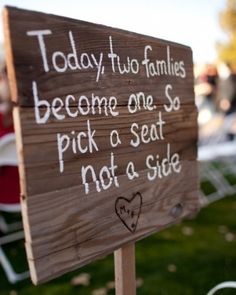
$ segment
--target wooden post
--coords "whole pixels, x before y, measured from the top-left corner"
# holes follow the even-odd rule
[[[133,243],[125,246],[121,248],[114,252],[115,270],[115,277],[116,295],[136,295],[136,285],[135,264],[135,243]]]

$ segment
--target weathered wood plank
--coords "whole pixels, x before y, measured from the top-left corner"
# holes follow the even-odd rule
[[[37,81],[40,86],[40,96],[50,101],[55,97],[55,84],[58,97],[70,94],[77,96],[83,91],[84,95],[94,92],[98,94],[102,93],[105,97],[115,93],[119,98],[119,104],[126,104],[126,94],[138,87],[142,88],[144,92],[149,90],[152,85],[157,82],[160,90],[164,88],[167,83],[171,82],[176,91],[182,86],[188,91],[192,92],[191,83],[193,75],[191,62],[192,58],[192,52],[188,47],[174,43],[150,37],[85,22],[72,20],[68,22],[50,14],[50,22],[47,15],[40,15],[35,12],[21,11],[21,18],[19,18],[19,10],[11,8],[8,12],[9,18],[15,20],[9,24],[12,47],[18,49],[14,53],[14,66],[16,70],[17,85],[18,93],[22,93],[22,96],[17,96],[13,99],[23,105],[34,105],[32,98],[32,81]],[[109,65],[108,53],[109,37],[111,33],[113,37],[114,52],[118,48],[120,59],[123,63],[127,60],[127,48],[130,57],[142,61],[144,54],[144,47],[148,44],[153,48],[150,52],[150,57],[158,56],[160,60],[167,59],[166,45],[173,46],[173,55],[176,60],[185,59],[186,79],[182,79],[172,75],[160,75],[146,79],[145,69],[141,68],[140,72],[133,79],[131,75],[121,75],[111,72]],[[47,52],[47,56],[50,70],[52,68],[51,57],[54,51],[60,51],[66,54],[71,54],[72,50],[69,40],[69,32],[70,30],[73,34],[79,59],[84,52],[96,55],[103,53],[103,64],[107,70],[101,78],[98,83],[90,83],[96,79],[96,71],[92,69],[70,71],[66,71],[59,74],[54,71],[49,71],[46,76],[42,64],[42,59],[37,41],[37,37],[26,37],[27,31],[42,30],[49,30],[53,28],[53,33],[45,36],[45,41]],[[24,54],[27,48],[31,49],[30,54]],[[183,101],[185,99],[189,101],[187,97],[183,97]],[[155,91],[152,86],[153,96]]]
[[[186,157],[190,160],[195,159],[196,133],[195,123],[196,115],[191,106],[180,111],[173,115],[169,114],[163,114],[163,120],[168,122],[165,131],[165,138],[162,140],[157,140],[149,144],[141,143],[139,147],[135,148],[130,146],[130,141],[135,139],[135,136],[130,134],[130,128],[133,121],[141,126],[146,123],[145,112],[141,112],[137,115],[130,116],[124,108],[120,108],[120,113],[119,118],[107,118],[106,121],[93,118],[82,118],[78,123],[70,119],[63,122],[51,122],[44,126],[40,126],[34,123],[33,115],[31,110],[27,109],[21,117],[22,125],[26,126],[23,131],[23,139],[25,159],[25,170],[31,185],[28,188],[28,194],[38,194],[65,187],[81,184],[81,167],[86,164],[91,164],[96,160],[97,164],[95,168],[96,174],[102,166],[110,162],[110,153],[114,152],[115,161],[120,163],[117,168],[116,175],[121,175],[125,173],[126,164],[128,163],[131,156],[138,170],[142,170],[145,166],[145,158],[150,154],[159,155],[160,162],[165,157],[167,152],[166,147],[167,143],[173,144],[172,153],[179,152],[182,158]],[[76,134],[80,131],[86,131],[87,126],[86,119],[91,119],[91,126],[96,125],[96,134],[95,138],[99,149],[96,153],[84,154],[82,158],[80,153],[73,153],[71,148],[63,155],[65,173],[60,173],[57,146],[56,134],[71,134],[70,130],[74,130]],[[115,148],[111,150],[109,142],[109,135],[113,126],[117,126],[122,144],[119,148]],[[158,114],[150,112],[148,125],[156,123]],[[90,176],[87,181],[92,181]],[[76,163],[79,158],[80,164]],[[139,156],[142,152],[142,157]]]
[[[61,195],[58,209],[53,207],[55,203],[52,194],[45,199],[45,205],[39,209],[37,200],[34,200],[35,206],[35,211],[30,212],[32,225],[31,228],[32,241],[27,243],[29,259],[36,260],[36,264],[41,266],[37,275],[40,282],[56,276],[60,273],[63,273],[67,268],[74,269],[76,264],[74,254],[81,265],[83,265],[92,260],[94,256],[98,257],[104,256],[106,252],[103,245],[108,243],[109,253],[130,241],[130,237],[135,241],[147,236],[146,232],[153,233],[179,221],[184,217],[195,214],[199,203],[196,197],[197,192],[197,188],[190,185],[196,174],[189,178],[189,183],[183,191],[182,187],[185,181],[180,182],[178,178],[175,180],[179,185],[179,190],[174,186],[173,181],[171,187],[165,179],[154,182],[152,187],[143,184],[137,181],[132,185],[133,191],[141,191],[144,201],[136,232],[127,236],[127,229],[122,223],[116,222],[120,219],[113,214],[108,214],[103,218],[105,212],[111,212],[114,207],[114,199],[112,196],[115,190],[111,190],[111,196],[108,192],[106,197],[101,197],[95,192],[91,195],[91,199],[81,202],[79,196],[74,191],[74,200],[65,199],[64,195]],[[119,195],[130,197],[130,186],[127,191],[123,188]],[[50,222],[46,221],[42,222],[47,215],[47,209],[51,214]],[[189,164],[185,176],[196,167]],[[64,261],[65,254],[72,258],[69,262]],[[62,207],[69,212],[67,218],[63,213]],[[49,272],[53,264],[55,267],[53,274]],[[88,220],[91,218],[96,221],[96,226]],[[42,212],[46,214],[41,216]],[[75,205],[71,206],[71,202]]]
[[[194,104],[192,54],[190,47],[150,37],[85,22],[8,7],[4,12],[4,20],[8,68],[12,97],[15,102],[14,119],[16,128],[21,182],[23,220],[25,232],[27,253],[33,282],[38,283],[44,282],[108,254],[125,244],[139,240],[179,221],[185,217],[196,213],[199,207],[198,193],[197,150],[197,112]]]

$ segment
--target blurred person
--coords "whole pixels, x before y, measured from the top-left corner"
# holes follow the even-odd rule
[[[220,78],[219,80],[217,97],[220,111],[224,113],[226,117],[227,124],[227,136],[229,140],[233,140],[235,136],[235,133],[232,128],[235,124],[236,112],[236,71],[234,67],[230,64],[221,64],[219,67]]]
[[[206,68],[206,82],[209,86],[209,91],[206,95],[206,99],[215,106],[216,102],[216,97],[218,81],[218,72],[216,66],[211,64],[208,64]]]
[[[5,66],[2,62],[0,65],[0,141],[6,135],[10,133],[14,133],[14,129],[12,115],[12,105],[10,101],[10,95],[8,83]],[[0,203],[5,204],[18,204],[20,199],[20,193],[19,180],[18,167],[12,166],[0,166]]]
[[[204,125],[210,121],[214,116],[216,111],[216,98],[218,78],[218,72],[216,66],[211,64],[208,64],[203,67],[201,67],[201,71],[199,72],[196,80],[195,81],[195,87],[196,103],[199,110],[198,122],[200,125]]]
[[[10,128],[9,133],[11,129],[13,133],[13,129],[12,110],[12,106],[10,100],[10,95],[6,71],[5,67],[3,66],[4,65],[0,66],[0,117],[1,123],[0,136],[3,136],[2,132],[8,132],[2,130]]]
[[[195,82],[195,92],[197,96],[202,95],[200,96],[204,96],[207,101],[213,103],[211,102],[215,103],[215,100],[217,91],[218,77],[218,73],[217,69],[215,65],[208,64],[203,68],[201,72],[198,76]]]
[[[235,112],[236,112],[236,72],[234,68],[229,64],[221,64],[219,69],[220,73],[220,78],[218,86],[218,95],[217,93],[219,104],[220,110],[224,112],[227,115],[229,115]]]

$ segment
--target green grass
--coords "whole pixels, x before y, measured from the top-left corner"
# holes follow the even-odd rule
[[[232,174],[228,174],[230,173],[224,175],[225,179],[226,178],[230,185],[232,185],[236,184],[236,175]]]
[[[202,181],[200,186],[202,191],[203,191],[205,195],[208,195],[216,192],[217,190],[211,182],[207,180],[203,181]]]
[[[231,196],[204,208],[194,220],[185,221],[181,224],[170,228],[136,243],[136,261],[137,277],[143,278],[143,284],[137,291],[137,295],[204,295],[217,284],[224,281],[236,280],[236,240],[230,241],[226,240],[227,236],[232,238],[232,234],[236,235],[236,196]],[[113,268],[113,257],[111,254],[109,257],[93,263],[75,272],[63,276],[50,282],[36,287],[31,284],[30,279],[11,286],[7,281],[5,276],[0,266],[0,295],[14,294],[13,289],[17,294],[24,295],[59,295],[74,294],[91,295],[94,289],[105,287],[108,281],[112,281],[114,277]],[[7,249],[19,271],[26,268],[26,260],[24,256],[24,251],[22,243],[17,245],[18,252],[15,250],[16,244]],[[73,277],[83,272],[91,274],[91,281],[90,285],[86,287],[80,286],[72,286],[70,282]],[[225,295],[236,294],[236,289],[226,289],[217,293],[217,295]],[[110,290],[108,294],[115,294],[114,290]]]

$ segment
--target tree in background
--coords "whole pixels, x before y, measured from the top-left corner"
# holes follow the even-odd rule
[[[228,35],[228,42],[224,44],[218,44],[218,46],[219,58],[224,62],[229,63],[235,67],[236,67],[236,0],[227,0],[226,8],[220,14],[220,24],[223,29]]]

